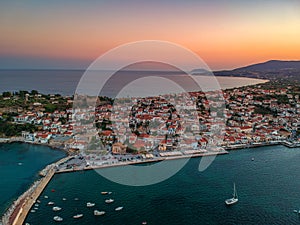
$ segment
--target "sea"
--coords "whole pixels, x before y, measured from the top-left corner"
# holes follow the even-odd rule
[[[185,91],[198,91],[200,89],[204,90],[209,87],[209,90],[226,89],[262,83],[268,80],[239,77],[216,77],[217,81],[215,82],[214,77],[196,75],[191,77],[196,80],[196,84],[191,81],[190,77],[185,74],[176,72],[156,71],[120,71],[114,74],[109,79],[102,88],[100,83],[103,76],[108,76],[109,73],[99,72],[101,73],[91,72],[86,73],[91,78],[87,80],[88,84],[83,82],[79,83],[85,73],[85,70],[0,70],[0,93],[6,91],[15,92],[21,90],[28,90],[26,91],[36,90],[44,94],[60,94],[66,96],[70,96],[75,93],[81,93],[82,89],[88,90],[95,89],[103,96],[116,97],[139,96],[141,97],[172,93],[177,93]]]
[[[25,222],[32,225],[41,223],[46,225],[57,224],[52,218],[57,215],[63,218],[62,225],[78,224],[83,225],[99,224],[104,225],[131,225],[144,223],[158,225],[246,225],[250,224],[257,225],[285,225],[300,224],[299,214],[292,211],[300,209],[300,163],[300,148],[289,148],[279,145],[265,147],[251,148],[230,151],[230,154],[217,156],[211,165],[204,171],[200,172],[198,169],[200,158],[193,158],[176,174],[163,182],[148,186],[126,186],[109,181],[93,170],[59,174],[55,175],[39,198],[41,202],[36,212],[29,214]],[[233,182],[236,186],[239,200],[237,204],[227,207],[224,202],[226,198],[231,198],[233,190]],[[96,217],[92,214],[94,209],[106,211],[105,215]],[[55,202],[55,206],[61,207],[62,211],[54,212],[52,206],[46,205],[50,201]],[[86,207],[86,202],[92,202],[96,205],[90,209]],[[111,191],[112,195],[101,195],[101,191]],[[104,202],[109,198],[115,199],[110,205]],[[84,214],[79,220],[72,217],[77,214]],[[123,210],[115,212],[115,207],[124,206]],[[122,167],[118,167],[117,169],[122,175]],[[114,167],[105,170],[117,170]],[[176,164],[176,160],[170,162]],[[44,196],[48,196],[47,200]]]
[[[0,144],[0,215],[2,215],[7,207],[20,195],[27,190],[32,183],[39,177],[38,172],[44,168],[47,165],[65,156],[66,154],[59,150],[55,150],[46,146],[26,144],[27,143],[11,143],[9,144]]]

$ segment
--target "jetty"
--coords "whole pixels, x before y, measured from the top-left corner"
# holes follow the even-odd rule
[[[2,219],[2,224],[5,225],[22,225],[26,219],[27,215],[31,208],[36,202],[40,195],[47,185],[55,173],[57,165],[58,165],[68,160],[69,160],[70,156],[69,156],[49,165],[39,173],[44,176],[42,178],[34,182],[29,189],[18,198],[11,206],[3,216]]]

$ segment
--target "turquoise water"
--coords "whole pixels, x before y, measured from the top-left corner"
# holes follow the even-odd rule
[[[21,143],[12,143],[10,144],[0,144],[0,215],[2,215],[7,207],[11,204],[11,202],[24,192],[33,182],[34,180],[38,178],[38,172],[48,164],[57,160],[65,156],[66,155],[62,151],[54,150],[46,146],[40,146]]]
[[[32,225],[37,224],[56,224],[52,218],[56,215],[63,217],[64,221],[58,224],[75,224],[88,225],[95,224],[109,225],[141,224],[144,220],[149,224],[159,225],[164,224],[180,225],[217,224],[224,225],[243,224],[262,224],[266,225],[275,224],[300,224],[299,216],[292,210],[300,208],[300,149],[291,149],[281,146],[274,146],[236,151],[232,151],[227,155],[218,156],[209,168],[203,172],[198,172],[199,158],[191,159],[183,169],[171,178],[158,184],[142,187],[123,186],[109,181],[102,177],[94,171],[89,171],[55,175],[40,197],[41,203],[37,211],[28,215],[26,221]],[[231,207],[225,207],[224,199],[231,197],[233,181],[236,183],[239,198],[239,202]],[[46,204],[51,200],[63,209],[59,212],[53,212],[51,207]],[[95,217],[92,213],[94,209],[107,211],[104,216]],[[87,208],[86,203],[90,201],[97,203],[95,208]],[[71,217],[78,213],[83,213],[84,217],[76,220]],[[116,201],[111,204],[106,204],[104,200],[111,197]],[[113,191],[112,195],[104,196],[99,193],[103,191]],[[119,206],[124,206],[124,210],[117,212],[113,209]],[[44,195],[50,196],[45,200]],[[68,199],[63,202],[63,197]],[[122,173],[122,167],[118,170]],[[74,198],[80,198],[76,202]],[[55,192],[50,191],[55,188]],[[250,160],[254,157],[254,161]]]

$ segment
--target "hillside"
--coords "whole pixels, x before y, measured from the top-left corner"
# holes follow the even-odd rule
[[[251,65],[239,68],[233,70],[221,71],[216,71],[213,73],[217,76],[233,76],[240,77],[259,78],[273,80],[283,80],[281,79],[295,80],[300,81],[300,61],[285,61],[275,60],[272,60],[265,62]]]

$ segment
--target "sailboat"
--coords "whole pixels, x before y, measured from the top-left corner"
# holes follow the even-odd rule
[[[226,205],[232,205],[238,202],[238,197],[235,185],[235,182],[234,184],[234,188],[233,197],[229,199],[225,200]]]

